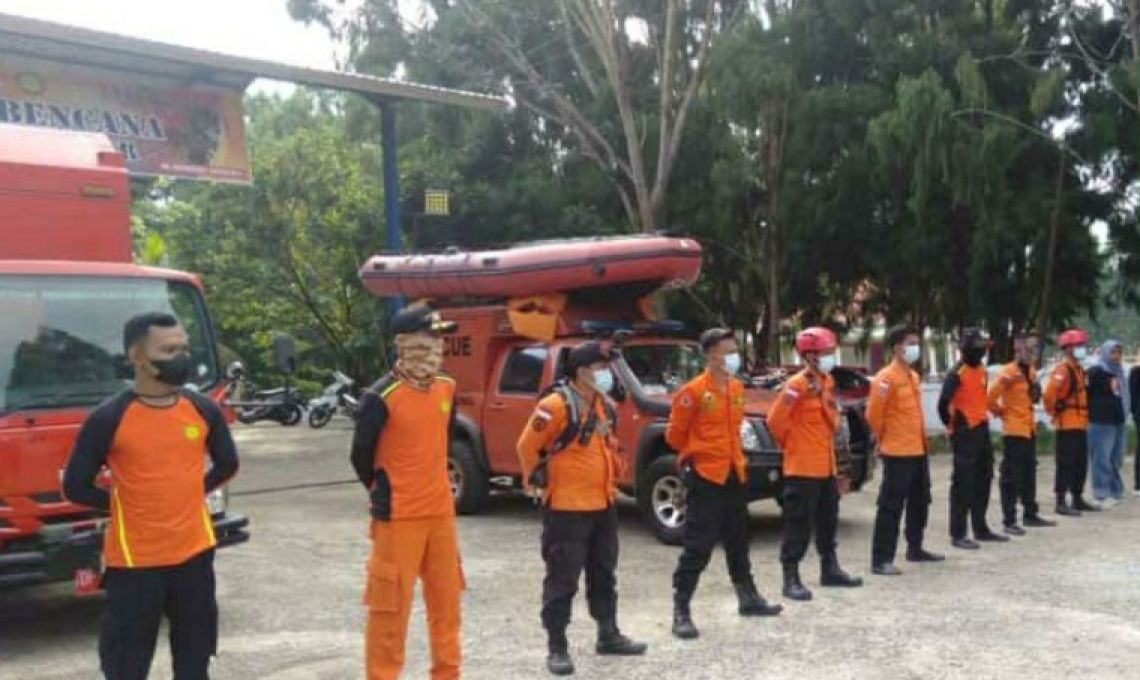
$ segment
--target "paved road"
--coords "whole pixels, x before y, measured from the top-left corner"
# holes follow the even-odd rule
[[[955,553],[945,565],[906,568],[902,579],[872,579],[862,590],[818,592],[814,603],[789,603],[785,615],[775,620],[743,620],[737,617],[722,559],[716,557],[693,605],[703,638],[684,644],[669,636],[670,576],[677,552],[655,542],[629,504],[622,505],[622,559],[619,577],[623,629],[652,644],[648,657],[630,660],[598,659],[592,652],[592,626],[580,601],[570,635],[581,678],[666,679],[722,678],[935,679],[945,678],[1105,680],[1137,677],[1140,651],[1140,499],[1119,508],[972,554]],[[232,505],[253,517],[253,542],[223,552],[218,563],[223,632],[214,680],[349,680],[360,678],[362,614],[359,600],[367,547],[363,492],[347,481],[347,424],[338,422],[323,431],[257,426],[238,433],[244,461]],[[497,497],[486,514],[459,520],[469,590],[465,602],[465,678],[494,680],[543,677],[544,644],[536,616],[542,568],[537,549],[539,518],[523,499]],[[101,600],[73,598],[64,587],[0,594],[0,680],[83,680],[97,678],[95,646]],[[874,496],[866,491],[844,500],[839,552],[850,569],[866,574]],[[762,591],[776,593],[779,519],[771,502],[753,505],[753,557]],[[935,494],[930,547],[947,550],[945,500],[949,474],[944,457],[935,461]],[[427,678],[426,644],[422,610],[417,604],[410,636],[407,679]],[[152,678],[168,679],[169,654],[160,648]],[[810,587],[817,581],[814,555],[805,564]],[[1050,465],[1043,465],[1042,490],[1051,476]]]

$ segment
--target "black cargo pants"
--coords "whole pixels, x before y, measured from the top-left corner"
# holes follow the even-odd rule
[[[571,620],[572,604],[582,571],[586,573],[587,600],[591,617],[600,623],[613,623],[617,617],[616,570],[619,552],[617,511],[613,505],[606,509],[598,511],[571,511],[545,510],[542,537],[542,554],[546,567],[546,575],[544,580],[541,619],[552,640],[564,642],[566,629]]]
[[[785,565],[797,565],[806,554],[814,528],[816,548],[823,564],[835,560],[839,501],[838,483],[835,477],[820,478],[788,477],[784,481],[783,501],[784,539],[781,551],[781,563]]]
[[[684,473],[687,490],[686,510],[687,514],[683,542],[684,548],[673,576],[675,597],[687,603],[695,591],[702,573],[710,561],[712,552],[717,543],[723,543],[729,575],[734,585],[754,584],[749,554],[750,530],[746,488],[732,471],[723,486],[704,479],[691,469]]]
[[[892,563],[896,555],[899,530],[904,510],[906,514],[906,539],[910,549],[915,550],[922,548],[931,498],[929,459],[927,455],[910,457],[882,456],[883,476],[877,502],[878,509],[873,533],[872,565]]]
[[[1056,469],[1054,491],[1059,502],[1063,502],[1067,494],[1071,494],[1071,500],[1075,502],[1082,497],[1088,474],[1088,452],[1087,431],[1083,429],[1073,429],[1056,431]]]
[[[156,568],[108,568],[104,576],[106,602],[99,645],[102,672],[107,680],[145,680],[149,672],[163,615],[169,620],[170,639],[174,680],[208,680],[209,660],[216,653],[217,633],[217,610],[213,562],[215,551],[210,549],[177,566]]]
[[[1016,525],[1018,520],[1017,505],[1020,500],[1026,518],[1038,517],[1038,506],[1036,500],[1036,481],[1037,469],[1036,442],[1034,437],[1003,436],[1003,458],[1001,463],[999,484],[1003,514],[1003,522],[1006,527]]]
[[[953,453],[953,468],[950,495],[950,535],[952,539],[966,538],[968,520],[976,537],[990,532],[986,519],[991,493],[994,470],[994,459],[988,424],[984,423],[975,427],[956,429],[951,438]]]

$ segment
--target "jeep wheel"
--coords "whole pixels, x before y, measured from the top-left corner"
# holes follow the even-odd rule
[[[682,543],[686,518],[686,488],[677,468],[676,455],[669,454],[660,457],[650,463],[644,474],[638,488],[638,501],[643,515],[658,539],[665,544],[678,545]]]
[[[482,468],[470,443],[463,441],[451,441],[447,470],[449,482],[456,506],[456,511],[460,514],[474,514],[483,508],[489,495],[489,481],[486,471]]]

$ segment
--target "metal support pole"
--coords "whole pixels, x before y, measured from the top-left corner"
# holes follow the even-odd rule
[[[380,101],[379,106],[381,117],[381,142],[384,188],[386,233],[386,249],[395,254],[401,250],[399,179],[398,174],[396,123],[396,111],[391,101]],[[390,312],[394,315],[402,307],[403,301],[400,297],[390,300]]]

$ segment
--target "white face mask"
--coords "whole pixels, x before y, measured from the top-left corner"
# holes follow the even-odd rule
[[[1078,361],[1082,361],[1087,358],[1087,348],[1082,346],[1074,348],[1074,356]]]
[[[819,371],[825,374],[830,374],[836,365],[837,359],[834,354],[820,356],[818,364]]]
[[[593,371],[593,381],[595,389],[599,392],[605,394],[610,393],[614,385],[613,376],[609,368]]]
[[[725,356],[724,364],[726,369],[729,374],[734,375],[740,371],[742,363],[741,362],[741,357],[739,353],[732,353]]]
[[[907,345],[904,350],[904,361],[908,364],[914,364],[921,358],[921,348],[917,345]]]

